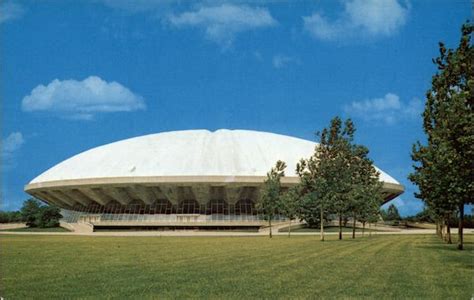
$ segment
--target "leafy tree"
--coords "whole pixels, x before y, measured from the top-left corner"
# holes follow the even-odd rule
[[[328,131],[328,136],[327,143],[329,146],[328,164],[327,168],[330,172],[327,179],[328,190],[330,195],[332,212],[338,217],[339,229],[339,239],[342,240],[342,231],[343,221],[350,207],[353,175],[353,160],[352,145],[354,137],[355,128],[351,120],[347,119],[343,124],[339,117],[335,117],[331,122],[331,125]]]
[[[437,65],[438,71],[432,78],[432,87],[427,91],[425,109],[423,115],[423,125],[427,138],[427,145],[422,145],[419,141],[413,146],[412,155],[414,162],[414,171],[408,178],[419,186],[419,192],[416,196],[422,199],[435,215],[447,225],[447,239],[450,243],[449,219],[459,212],[459,239],[458,249],[463,249],[463,230],[464,204],[473,203],[474,185],[474,169],[472,165],[474,158],[474,113],[473,109],[474,99],[474,51],[470,40],[473,30],[473,24],[467,23],[462,26],[462,36],[457,49],[447,49],[443,43],[439,44],[440,56],[432,61]]]
[[[349,184],[345,179],[338,176],[342,174],[347,174],[346,166],[343,159],[344,139],[351,135],[351,131],[350,127],[352,124],[350,121],[346,123],[346,129],[342,130],[342,121],[338,116],[331,120],[330,126],[317,133],[319,140],[319,145],[315,147],[315,151],[313,155],[307,159],[302,159],[297,165],[296,171],[300,178],[300,183],[304,192],[302,212],[303,219],[309,223],[319,221],[320,225],[320,239],[324,242],[324,222],[328,215],[338,208],[340,213],[345,200],[344,195]],[[339,215],[340,226],[342,221],[342,212]],[[342,236],[342,229],[341,228],[340,239]]]
[[[59,220],[61,216],[59,208],[54,206],[44,205],[38,200],[33,198],[24,202],[22,207],[20,211],[23,219],[28,227],[39,227],[43,228],[48,227],[55,227],[59,225]]]
[[[40,209],[36,222],[38,227],[42,228],[57,227],[59,226],[59,221],[61,217],[60,210],[58,207],[45,205],[40,207]]]
[[[380,218],[380,213],[375,213],[375,212],[372,214],[368,214],[367,222],[369,223],[369,235],[370,237],[372,232],[371,228],[371,224],[375,224],[375,226]]]
[[[321,241],[324,241],[324,223],[328,216],[330,199],[333,195],[329,193],[325,168],[327,160],[323,158],[327,152],[324,145],[320,145],[315,148],[315,153],[308,159],[303,159],[297,164],[296,171],[300,179],[301,205],[300,217],[312,226],[318,223],[320,224],[320,237]]]
[[[378,180],[378,174],[373,166],[372,162],[368,157],[368,148],[353,143],[355,128],[350,118],[344,122],[338,117],[331,119],[330,128],[325,128],[318,134],[319,144],[310,158],[301,160],[298,164],[296,171],[299,176],[303,191],[305,195],[302,202],[302,219],[313,221],[318,219],[321,229],[321,240],[324,240],[324,221],[329,213],[335,215],[339,218],[339,239],[342,239],[342,224],[348,220],[349,212],[355,221],[358,216],[366,213],[364,209],[379,207],[374,204],[380,200],[381,185]]]
[[[382,183],[378,181],[364,188],[360,189],[361,193],[360,196],[359,205],[356,209],[356,219],[362,223],[362,236],[365,232],[365,228],[367,223],[372,223],[377,222],[380,216],[379,209],[383,199],[382,190]],[[353,237],[355,237],[355,227],[353,223]]]
[[[283,214],[289,220],[288,237],[292,236],[291,235],[291,223],[298,215],[300,205],[301,193],[301,187],[299,184],[288,189],[288,191],[282,194],[280,198],[280,203],[279,201],[278,208],[279,212]]]
[[[388,208],[387,211],[386,220],[389,221],[399,221],[401,220],[401,216],[400,215],[397,207],[392,203]]]
[[[281,161],[277,161],[276,166],[270,170],[267,174],[267,178],[264,182],[260,198],[258,204],[257,202],[258,207],[263,214],[265,218],[269,223],[269,237],[272,238],[272,228],[271,222],[273,219],[280,203],[281,203],[281,198],[282,192],[280,179],[284,176],[284,170],[286,166],[285,162]]]
[[[353,226],[352,234],[352,238],[355,238],[356,222],[359,219],[363,224],[363,229],[365,229],[365,224],[372,215],[377,214],[383,199],[382,194],[382,184],[379,180],[379,173],[375,168],[372,161],[367,156],[369,152],[365,146],[357,145],[352,145],[352,160],[351,164],[352,168],[352,188],[349,206],[349,210],[352,215]]]
[[[25,221],[27,226],[32,227],[37,227],[37,220],[40,213],[41,202],[36,199],[32,198],[25,201],[21,209],[21,213]]]
[[[14,223],[23,222],[22,216],[20,212],[18,211],[0,211],[0,223]]]

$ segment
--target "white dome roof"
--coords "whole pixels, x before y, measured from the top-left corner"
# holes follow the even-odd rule
[[[162,176],[264,176],[275,164],[277,160],[285,161],[288,167],[285,174],[290,177],[295,176],[296,163],[302,158],[307,158],[313,153],[316,143],[301,139],[272,133],[243,130],[232,130],[223,129],[212,132],[205,130],[192,130],[167,132],[142,136],[123,140],[94,148],[74,156],[58,164],[32,180],[31,184],[50,181],[95,178],[120,177]],[[398,184],[391,176],[378,169],[381,173],[380,178],[383,182]]]

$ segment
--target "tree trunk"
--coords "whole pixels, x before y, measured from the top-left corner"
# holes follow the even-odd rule
[[[271,218],[269,218],[269,237],[272,238],[272,231]]]
[[[464,210],[464,203],[461,203],[459,207],[459,215],[458,234],[458,248],[459,250],[463,250],[463,228]]]
[[[361,223],[363,224],[362,231],[362,236],[364,236],[365,230],[365,221]]]
[[[440,238],[444,240],[445,236],[444,238],[444,220],[442,220],[439,222],[440,228]]]
[[[354,212],[353,217],[353,227],[352,234],[352,238],[355,239],[356,227],[356,216]]]
[[[339,240],[342,240],[342,214],[339,214]]]
[[[451,235],[450,228],[449,219],[448,217],[446,226],[447,230],[447,242],[448,244],[452,244]]]
[[[369,237],[371,237],[372,233],[371,223],[369,221]]]
[[[291,235],[291,219],[289,219],[289,224],[288,237],[292,236]]]
[[[320,240],[323,241],[324,241],[324,212],[322,206],[320,209]]]

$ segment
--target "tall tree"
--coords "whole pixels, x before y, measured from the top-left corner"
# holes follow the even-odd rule
[[[321,144],[315,148],[315,152],[310,158],[301,160],[297,165],[296,172],[300,178],[300,188],[301,198],[300,217],[311,225],[320,224],[320,240],[324,242],[324,222],[328,217],[330,200],[333,196],[328,189],[326,172],[325,167],[328,160],[324,158],[324,154],[326,153],[325,146]]]
[[[401,220],[401,216],[400,215],[397,207],[392,203],[388,208],[387,210],[387,214],[386,219],[389,221],[397,221]]]
[[[350,210],[352,214],[352,238],[355,238],[356,226],[357,219],[363,223],[363,231],[365,228],[365,224],[371,216],[378,213],[381,204],[383,199],[382,194],[382,184],[379,180],[379,173],[375,168],[372,161],[367,156],[369,152],[366,147],[359,145],[355,145],[353,153],[353,173],[352,178],[353,188],[351,193]]]
[[[459,228],[458,249],[463,249],[463,230],[464,204],[473,203],[474,185],[474,169],[473,165],[474,157],[474,112],[473,108],[474,100],[474,52],[471,42],[471,37],[473,30],[473,24],[467,23],[462,26],[462,36],[457,49],[447,49],[443,43],[439,44],[440,56],[433,60],[439,71],[432,77],[432,87],[427,91],[425,109],[423,115],[423,125],[427,138],[427,146],[418,142],[413,146],[412,157],[414,161],[414,171],[408,178],[419,186],[419,192],[415,195],[422,199],[433,212],[439,217],[444,218],[448,231],[448,242],[450,241],[449,226],[449,219],[455,212],[459,213]]]
[[[281,188],[281,178],[284,177],[284,171],[286,167],[286,163],[279,160],[273,168],[267,173],[267,177],[264,183],[257,206],[263,214],[269,225],[269,237],[272,238],[272,225],[271,223],[277,211],[279,203],[281,202],[282,189]]]
[[[286,192],[281,195],[280,200],[278,207],[279,212],[285,216],[289,221],[288,233],[288,237],[292,236],[291,235],[291,230],[292,220],[297,218],[300,205],[301,193],[301,185],[297,185],[290,188]]]
[[[337,117],[331,121],[328,140],[330,154],[328,155],[329,159],[328,163],[330,172],[328,183],[329,189],[332,195],[331,200],[331,208],[338,218],[339,230],[339,239],[342,240],[342,229],[343,219],[346,217],[350,207],[353,188],[354,162],[353,152],[352,151],[355,129],[353,122],[349,118],[343,123],[341,119]]]
[[[362,148],[358,146],[353,145],[353,140],[355,128],[350,118],[344,122],[339,117],[335,117],[331,121],[329,128],[325,128],[318,134],[319,140],[319,145],[315,148],[315,152],[310,158],[301,160],[297,167],[297,173],[300,177],[306,195],[303,207],[305,212],[310,212],[312,219],[316,219],[320,221],[321,235],[321,240],[324,240],[324,221],[325,217],[328,213],[336,215],[339,221],[339,239],[342,239],[342,224],[350,207],[351,197],[351,193],[354,188],[354,174],[355,166],[359,164],[360,159],[365,159],[366,152],[356,158]],[[316,212],[319,212],[319,216],[316,216]]]

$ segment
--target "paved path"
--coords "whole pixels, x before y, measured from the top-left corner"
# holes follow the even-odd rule
[[[226,236],[239,237],[260,236],[264,236],[268,235],[268,232],[246,232],[216,231],[212,232],[194,231],[145,231],[123,232],[99,232],[85,233],[63,232],[26,232],[4,231],[0,231],[0,235],[41,235],[74,236],[138,236],[142,237],[146,236],[161,237],[171,236],[190,237],[207,237]],[[429,229],[411,229],[407,230],[402,230],[395,232],[391,231],[391,232],[374,231],[371,235],[396,235],[419,234],[435,234],[435,230]],[[319,236],[319,232],[293,232],[291,236]],[[288,234],[284,232],[275,232],[274,236],[285,236]],[[474,234],[474,229],[465,229],[465,234]],[[329,232],[324,235],[330,236],[339,234],[336,232]],[[344,232],[343,236],[350,236],[352,232]],[[453,235],[457,234],[457,229],[452,229],[452,233]],[[368,231],[364,235],[369,236]],[[359,233],[356,235],[360,236],[362,234]]]
[[[23,228],[27,227],[26,224],[27,223],[0,223],[0,230],[13,229],[19,228]]]

